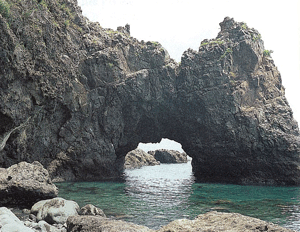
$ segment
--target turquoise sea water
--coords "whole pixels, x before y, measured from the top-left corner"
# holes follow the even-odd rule
[[[270,187],[196,183],[192,174],[191,166],[190,162],[186,164],[163,164],[156,166],[144,167],[140,169],[128,170],[124,173],[124,181],[116,182],[88,182],[60,183],[56,185],[59,187],[59,196],[68,199],[74,200],[81,206],[88,204],[92,204],[102,209],[108,217],[118,218],[138,224],[147,226],[153,229],[157,229],[173,220],[182,218],[193,219],[198,215],[213,210],[224,212],[235,212],[273,222],[281,225],[285,227],[300,231],[300,187]]]

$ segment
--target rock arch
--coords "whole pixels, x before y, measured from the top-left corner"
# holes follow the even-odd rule
[[[127,152],[136,148],[139,142],[157,142],[166,137],[181,143],[187,154],[193,158],[192,164],[195,176],[201,181],[221,182],[247,184],[299,185],[299,162],[300,146],[298,124],[293,120],[292,112],[285,97],[280,75],[272,59],[265,51],[259,32],[229,18],[225,18],[221,24],[221,30],[216,39],[202,41],[199,51],[188,50],[184,53],[180,65],[171,59],[166,51],[159,43],[139,41],[124,33],[101,28],[97,23],[88,22],[81,14],[80,8],[72,1],[67,4],[69,9],[76,18],[68,27],[64,26],[65,17],[56,2],[49,2],[48,8],[58,9],[42,13],[48,22],[37,19],[42,33],[33,33],[30,28],[17,22],[23,17],[13,7],[11,15],[18,16],[8,29],[5,18],[0,17],[1,47],[7,48],[1,52],[0,63],[5,69],[0,75],[0,120],[9,120],[9,124],[5,126],[1,122],[2,132],[10,131],[30,118],[24,127],[12,134],[0,152],[0,167],[6,167],[23,160],[31,162],[37,159],[45,166],[55,180],[87,180],[117,177],[120,173],[124,156]],[[25,7],[34,9],[34,3]],[[58,19],[54,26],[52,18]]]
[[[193,159],[193,171],[198,180],[203,181],[249,184],[293,185],[298,183],[299,174],[298,170],[299,160],[299,136],[298,127],[292,116],[292,112],[285,98],[280,75],[271,57],[264,55],[264,49],[262,39],[254,40],[260,35],[254,29],[244,28],[241,23],[237,23],[227,17],[220,25],[222,30],[216,39],[205,42],[200,46],[199,51],[188,50],[183,54],[181,64],[174,69],[167,65],[158,70],[136,72],[133,78],[126,80],[126,85],[122,86],[122,96],[127,96],[121,101],[124,123],[124,135],[130,142],[116,150],[117,156],[122,156],[124,149],[140,142],[157,142],[162,138],[167,137],[182,144],[183,148]]]

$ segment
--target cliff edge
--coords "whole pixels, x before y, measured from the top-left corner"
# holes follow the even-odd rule
[[[157,42],[143,42],[131,37],[129,24],[116,30],[102,28],[99,23],[93,23],[83,16],[76,0],[36,1],[1,0],[0,18],[0,167],[8,167],[21,161],[39,161],[47,168],[51,176],[57,180],[94,180],[118,177],[122,171],[125,154],[137,147],[139,142],[158,142],[162,138],[169,138],[181,143],[187,154],[193,158],[192,164],[195,176],[201,181],[249,184],[300,185],[299,163],[300,143],[299,130],[285,96],[280,75],[269,52],[265,50],[260,34],[246,25],[227,18],[220,24],[221,30],[216,39],[203,41],[198,52],[190,49],[184,53],[180,65],[170,58],[167,51]]]

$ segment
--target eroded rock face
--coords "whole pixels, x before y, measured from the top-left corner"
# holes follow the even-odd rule
[[[299,185],[299,132],[284,94],[281,77],[271,57],[264,55],[263,41],[257,31],[227,17],[221,24],[221,30],[216,40],[204,41],[198,51],[189,50],[184,53],[180,65],[170,58],[167,52],[159,43],[139,41],[131,37],[129,27],[121,28],[117,31],[101,28],[99,24],[90,22],[83,17],[76,1],[55,1],[45,0],[43,5],[35,1],[29,3],[15,0],[10,0],[11,21],[0,15],[0,67],[0,167],[8,167],[21,161],[33,162],[38,159],[49,171],[50,175],[58,181],[71,180],[88,180],[118,177],[122,171],[125,154],[136,148],[139,142],[159,142],[161,138],[168,138],[181,143],[183,148],[192,159],[193,170],[198,180],[220,182],[266,184],[280,184]]]
[[[23,206],[30,207],[35,203],[40,200],[52,198],[57,196],[58,190],[56,186],[52,183],[48,171],[38,162],[36,161],[31,164],[24,162],[10,166],[8,169],[0,168],[0,205],[17,206]]]
[[[179,152],[179,151],[163,149],[159,149],[154,151],[151,151],[147,152],[155,158],[155,159],[161,163],[186,163],[187,161],[187,154],[183,152],[184,153]]]
[[[236,23],[232,18],[225,18],[221,25],[222,29],[215,40],[204,41],[200,47],[198,52],[190,50],[184,53],[178,79],[178,104],[179,114],[183,123],[181,135],[186,135],[188,141],[182,142],[184,150],[193,158],[192,163],[194,172],[198,180],[250,184],[299,184],[299,133],[298,126],[292,116],[292,112],[284,95],[284,89],[281,82],[281,77],[271,57],[266,55],[260,35],[256,30],[248,28],[244,23]]]
[[[131,151],[125,156],[124,169],[131,169],[140,168],[144,166],[150,166],[159,165],[160,163],[155,159],[153,155],[149,154],[141,149],[136,149],[132,151]]]

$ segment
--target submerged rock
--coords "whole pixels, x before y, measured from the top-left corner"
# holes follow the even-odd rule
[[[160,164],[152,155],[147,153],[141,149],[136,149],[134,150],[129,152],[125,157],[124,169],[129,169],[140,168],[143,166],[149,166],[158,165]]]
[[[205,232],[210,231],[239,232],[251,232],[255,231],[260,232],[260,231],[285,232],[292,232],[294,231],[277,225],[254,218],[246,216],[236,213],[225,213],[213,211],[205,214],[199,215],[196,219],[192,220],[182,219],[173,221],[167,225],[162,227],[158,232],[175,232],[191,231]]]
[[[10,166],[8,169],[0,168],[0,205],[19,206],[24,206],[31,207],[35,203],[40,200],[45,199],[56,197],[58,193],[57,187],[52,183],[47,170],[43,168],[43,166],[38,162],[36,161],[31,164],[24,162]]]
[[[68,218],[67,223],[67,231],[70,232],[83,232],[100,231],[118,231],[139,232],[149,232],[154,231],[147,227],[138,225],[132,223],[119,220],[115,220],[101,217],[93,216],[73,216]]]
[[[185,152],[181,153],[181,152],[175,150],[159,149],[160,150],[151,151],[147,152],[151,155],[158,161],[161,163],[186,163],[187,161],[187,155]]]
[[[45,200],[37,202],[36,204],[32,206],[31,210],[31,214],[35,215],[36,217],[36,221],[38,222],[43,220],[49,223],[50,224],[62,224],[66,223],[68,217],[78,215],[78,213],[80,209],[77,203],[73,201],[63,199],[63,198],[58,197],[50,200]]]
[[[52,178],[59,181],[70,180],[97,180],[118,177],[122,174],[125,155],[141,142],[158,142],[163,138],[169,138],[180,143],[192,159],[193,173],[201,181],[247,184],[300,185],[300,144],[299,129],[285,95],[280,74],[264,45],[259,32],[227,17],[220,23],[221,29],[217,38],[203,41],[198,51],[188,49],[182,56],[180,65],[176,63],[159,43],[139,41],[129,35],[129,25],[116,31],[105,29],[83,17],[77,1],[48,1],[44,4],[34,1],[27,2],[11,0],[9,15],[0,15],[0,126],[0,167],[6,168],[21,161],[33,162],[37,160],[47,167]]]

